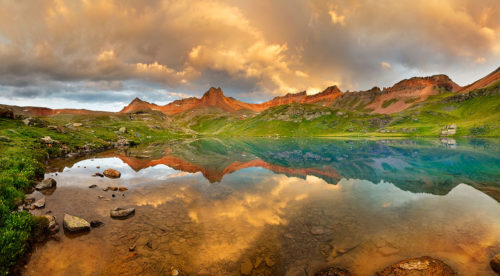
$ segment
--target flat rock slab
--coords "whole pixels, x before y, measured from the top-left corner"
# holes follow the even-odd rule
[[[454,276],[458,274],[449,266],[440,260],[431,258],[432,257],[424,256],[423,257],[413,258],[406,259],[385,268],[383,271],[377,272],[376,276],[407,276],[405,275],[418,276],[430,275],[441,276]]]
[[[42,182],[35,186],[35,189],[40,190],[48,189],[52,188],[56,186],[56,181],[52,178],[46,178],[48,179],[44,179]]]
[[[123,209],[125,208],[116,208],[110,211],[110,216],[113,218],[126,218],[130,216],[135,213],[135,209],[133,208]]]
[[[83,219],[78,217],[67,214],[65,214],[64,217],[63,221],[63,225],[65,229],[71,232],[81,232],[90,231],[90,223]]]

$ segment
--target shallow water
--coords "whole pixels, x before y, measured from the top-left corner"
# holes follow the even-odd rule
[[[107,152],[82,160],[56,160],[50,163],[46,176],[57,180],[57,189],[46,192],[46,208],[33,211],[39,215],[51,210],[61,226],[64,212],[89,220],[101,220],[104,225],[86,234],[72,235],[61,230],[55,239],[36,247],[24,272],[28,275],[170,275],[174,268],[183,274],[220,275],[238,275],[246,263],[250,263],[254,275],[310,275],[319,269],[334,265],[346,268],[359,275],[372,275],[386,266],[405,258],[426,255],[441,259],[462,275],[495,275],[488,266],[492,255],[500,252],[500,140],[461,140],[454,142],[435,140],[388,140],[268,139],[234,140],[204,139]],[[112,220],[108,212],[115,207],[136,207],[136,215],[125,220]],[[118,169],[122,174],[120,180],[90,176],[108,168]],[[125,186],[130,190],[123,192],[102,191],[106,186]],[[98,184],[97,188],[87,188],[92,184]],[[37,199],[43,194],[35,192]],[[128,251],[133,244],[136,250]]]

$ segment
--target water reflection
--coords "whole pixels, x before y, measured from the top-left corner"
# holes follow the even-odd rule
[[[446,262],[463,275],[492,274],[488,266],[489,257],[500,250],[500,204],[477,188],[485,190],[495,196],[500,174],[498,148],[495,140],[482,145],[458,141],[455,149],[443,146],[437,141],[404,141],[267,140],[201,140],[131,149],[124,152],[110,152],[71,164],[51,164],[56,170],[50,173],[59,182],[56,191],[48,197],[45,211],[49,209],[60,219],[65,212],[90,220],[99,219],[106,224],[86,235],[69,239],[60,232],[61,242],[52,241],[36,249],[26,271],[27,275],[61,274],[94,274],[155,275],[169,273],[174,268],[188,274],[233,275],[242,271],[242,264],[250,262],[254,274],[302,275],[328,265],[339,265],[362,275],[369,275],[396,261],[411,256],[431,255]],[[136,216],[123,221],[110,220],[108,211],[115,206],[136,207]],[[89,175],[107,168],[115,168],[123,173],[120,179],[95,178]],[[122,193],[101,191],[107,185],[125,185],[130,189]],[[89,184],[98,184],[98,189],[88,189]],[[129,246],[136,244],[136,250],[129,253]]]

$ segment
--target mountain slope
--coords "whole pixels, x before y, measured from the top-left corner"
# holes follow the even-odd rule
[[[439,94],[441,89],[442,90],[450,92],[454,92],[460,89],[460,86],[455,83],[447,75],[436,75],[428,77],[416,77],[403,80],[395,84],[395,85],[380,92],[370,104],[366,105],[366,109],[370,109],[373,113],[384,114],[392,114],[406,109],[415,103],[425,101],[429,96]]]
[[[465,93],[473,90],[482,88],[487,87],[499,81],[500,81],[500,67],[494,71],[486,76],[475,82],[462,88],[457,92],[464,93]]]

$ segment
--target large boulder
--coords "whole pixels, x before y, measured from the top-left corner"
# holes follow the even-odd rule
[[[113,218],[126,218],[130,216],[135,213],[135,209],[133,208],[123,209],[125,208],[116,208],[110,211],[110,216]]]
[[[44,179],[42,182],[35,186],[36,191],[37,190],[41,190],[48,189],[52,188],[56,186],[56,181],[52,178],[46,178],[48,179]]]
[[[440,260],[432,258],[427,256],[406,259],[387,267],[383,270],[375,274],[378,276],[403,276],[407,275],[418,276],[422,275],[449,276],[454,276],[458,274],[450,267],[446,264]]]
[[[13,119],[14,119],[14,113],[12,109],[5,107],[0,107],[0,117],[4,118]]]
[[[81,232],[90,231],[90,223],[83,219],[78,217],[67,214],[65,214],[64,217],[63,222],[63,226],[67,231],[74,232]]]
[[[121,174],[119,171],[112,169],[108,169],[103,172],[104,176],[111,178],[120,178]]]
[[[500,253],[496,255],[495,255],[491,261],[490,260],[490,265],[493,270],[494,271],[498,274],[500,274]]]

